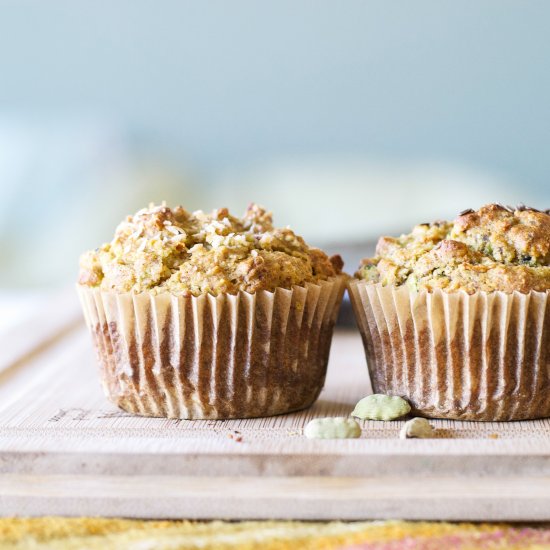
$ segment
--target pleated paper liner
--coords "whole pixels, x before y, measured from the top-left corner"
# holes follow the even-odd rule
[[[274,292],[262,291],[252,294],[244,292],[234,295],[175,296],[167,292],[157,295],[108,292],[77,286],[86,319],[98,353],[103,387],[108,398],[122,409],[138,415],[190,419],[222,419],[266,416],[290,412],[310,406],[317,398],[324,384],[333,329],[345,287],[345,276],[288,290],[279,288]]]
[[[549,292],[538,292],[505,294],[501,292],[478,292],[470,296],[466,292],[446,293],[440,290],[414,293],[405,287],[386,287],[361,281],[350,281],[348,288],[365,348],[369,372],[374,392],[402,396],[410,402],[415,414],[435,418],[489,421],[532,419],[550,417],[550,305]]]

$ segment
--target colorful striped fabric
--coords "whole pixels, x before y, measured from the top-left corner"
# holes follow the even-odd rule
[[[229,522],[145,521],[95,518],[68,518],[46,517],[42,518],[0,518],[0,549],[48,549],[55,550],[90,549],[155,549],[250,550],[258,548],[265,550],[397,550],[420,549],[428,550],[519,549],[550,549],[550,526],[519,526],[500,524],[487,524],[389,521],[385,522],[280,522],[276,521],[254,522]]]

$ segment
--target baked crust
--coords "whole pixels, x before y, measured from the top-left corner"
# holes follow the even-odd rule
[[[233,217],[225,207],[206,214],[201,211],[190,213],[179,206],[172,209],[163,204],[143,209],[119,224],[112,241],[82,255],[80,262],[79,284],[119,292],[136,292],[149,291],[155,293],[167,291],[175,295],[234,294],[243,291],[254,293],[260,290],[274,291],[277,287],[289,289],[296,285],[302,286],[307,282],[316,283],[342,273],[343,262],[340,257],[329,258],[323,251],[308,246],[303,239],[288,228],[274,228],[271,214],[256,204],[251,204],[242,218]]]
[[[417,225],[410,233],[397,238],[381,237],[377,245],[375,258],[364,259],[355,276],[368,282],[396,286],[406,285],[414,291],[440,289],[447,292],[464,291],[470,294],[479,291],[491,292],[495,291],[528,293],[532,290],[543,291],[550,289],[550,214],[526,207],[511,208],[496,204],[489,204],[476,211],[468,210],[461,213],[453,222],[441,221]]]

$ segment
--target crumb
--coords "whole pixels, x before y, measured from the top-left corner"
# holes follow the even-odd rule
[[[243,438],[240,432],[236,430],[234,430],[226,435],[230,439],[234,440],[234,441],[239,443],[243,441]]]

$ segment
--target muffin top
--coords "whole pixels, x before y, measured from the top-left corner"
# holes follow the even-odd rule
[[[550,213],[522,206],[514,208],[491,203],[477,210],[464,210],[453,222],[439,221],[417,225],[410,233],[397,238],[381,237],[377,245],[375,258],[363,259],[355,277],[369,282],[395,286],[406,285],[411,289],[431,291],[437,288],[447,292],[463,290],[470,294],[479,291],[528,292],[532,290],[545,291],[550,289]]]
[[[319,249],[310,247],[289,228],[274,228],[271,213],[252,203],[242,218],[233,217],[225,208],[214,210],[210,215],[199,211],[189,213],[180,206],[169,208],[164,203],[159,206],[152,205],[127,218],[117,227],[113,241],[83,254],[80,260],[79,284],[119,292],[166,291],[178,295],[193,295],[247,292],[253,293],[260,290],[274,291],[278,286],[288,289],[295,285],[303,285],[308,282],[316,283],[341,273],[344,264],[339,256],[329,257]]]

